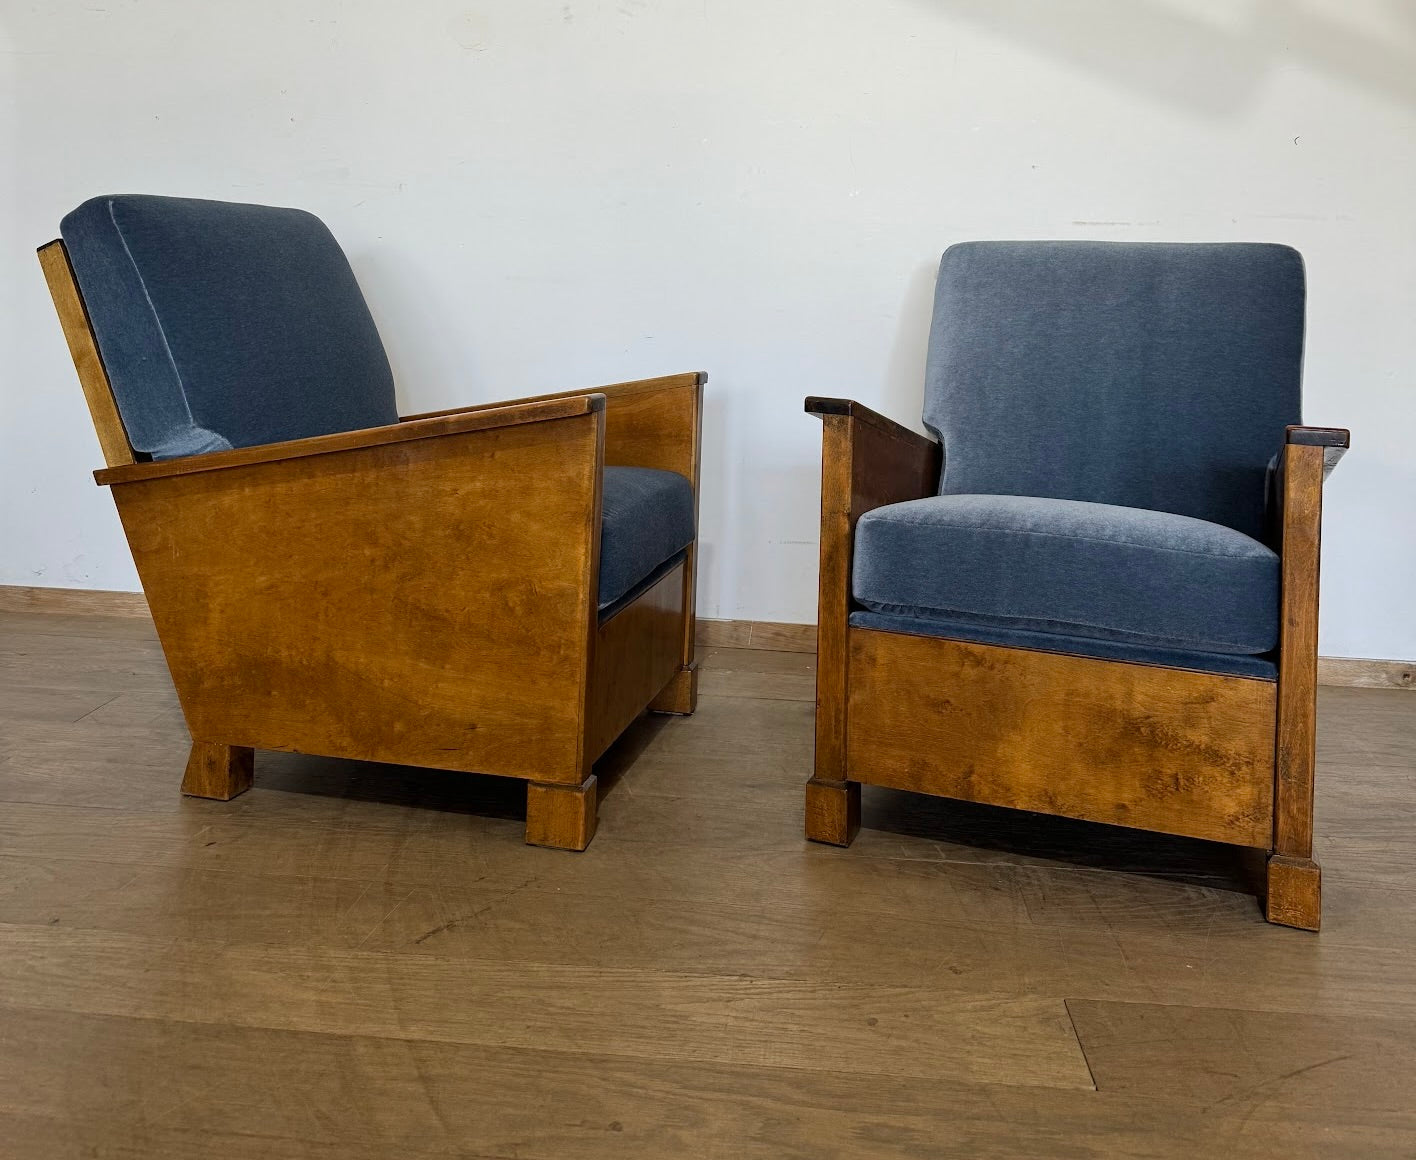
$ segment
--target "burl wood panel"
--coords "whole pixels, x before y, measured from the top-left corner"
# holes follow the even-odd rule
[[[113,491],[192,736],[229,744],[578,783],[584,778],[582,733],[598,527],[601,411],[574,416],[115,484]]]
[[[867,783],[1267,849],[1271,841],[1275,686],[1270,682],[851,628],[848,777]]]
[[[594,642],[586,740],[586,765],[598,757],[679,672],[684,589],[683,576],[684,564],[680,563],[631,604],[598,628]]]

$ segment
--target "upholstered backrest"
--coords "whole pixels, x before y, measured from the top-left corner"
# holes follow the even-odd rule
[[[1285,425],[1299,422],[1305,290],[1301,255],[1282,245],[1059,242],[970,242],[946,251],[939,272],[928,362],[924,422],[945,444],[941,494],[1008,494],[1092,501],[1178,513],[1220,523],[1257,537],[1262,533],[1266,465],[1282,444]]]
[[[127,195],[92,198],[63,219],[61,233],[87,308],[121,416],[134,449],[161,459],[396,423],[393,379],[381,341],[346,257],[319,218],[299,210],[191,199]]]

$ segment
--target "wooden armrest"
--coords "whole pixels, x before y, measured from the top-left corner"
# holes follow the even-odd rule
[[[397,424],[174,459],[117,466],[95,471],[95,481],[102,486],[220,470],[465,433],[573,417],[604,410],[606,400],[602,393],[582,394],[526,404],[492,406],[473,411],[401,422]]]
[[[702,391],[708,375],[699,371],[675,375],[600,386],[584,391],[568,391],[525,398],[505,403],[479,404],[459,409],[404,417],[405,424],[455,414],[473,414],[487,409],[585,397],[590,391],[606,399],[605,458],[606,465],[646,467],[674,471],[689,479],[697,493],[699,479]]]
[[[882,432],[916,445],[923,449],[939,447],[934,441],[854,400],[811,396],[805,399],[805,412],[823,418],[827,416],[844,416],[869,424]]]
[[[942,452],[940,444],[896,423],[851,400],[807,398],[806,410],[823,418],[821,521],[821,555],[819,624],[824,625],[828,616],[845,617],[850,601],[850,576],[855,525],[863,514],[878,507],[937,494]]]
[[[706,381],[707,375],[701,371],[612,384],[577,390],[571,390],[525,397],[514,400],[477,404],[456,408],[404,416],[401,422],[409,422],[455,414],[460,414],[492,408],[574,397],[592,393],[604,395],[610,404],[634,396],[668,390],[701,387]]]
[[[1350,431],[1346,429],[1314,427],[1291,425],[1286,428],[1285,446],[1315,446],[1323,448],[1323,477],[1327,478],[1350,446]]]

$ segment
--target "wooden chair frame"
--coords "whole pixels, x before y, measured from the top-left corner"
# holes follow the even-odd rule
[[[1320,922],[1321,873],[1312,850],[1320,524],[1323,481],[1350,443],[1346,429],[1288,427],[1271,504],[1282,567],[1281,624],[1277,682],[852,627],[851,568],[855,522],[873,508],[936,494],[941,466],[940,445],[849,399],[807,398],[805,409],[823,420],[817,710],[814,774],[806,786],[806,837],[848,846],[860,826],[860,784],[870,784],[1254,847],[1268,853],[1266,915],[1270,922],[1316,930]]]
[[[702,374],[693,373],[405,417],[395,425],[158,462],[140,462],[129,442],[64,244],[55,240],[38,252],[108,465],[94,479],[111,488],[194,743],[181,789],[188,795],[228,800],[251,786],[253,749],[283,750],[522,778],[527,781],[527,842],[583,850],[595,833],[597,786],[591,764],[643,710],[690,715],[696,707],[695,618],[696,546],[602,624],[597,613],[602,474],[605,464],[672,469],[699,484]]]

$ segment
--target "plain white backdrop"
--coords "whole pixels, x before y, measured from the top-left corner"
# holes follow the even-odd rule
[[[1353,428],[1353,450],[1328,485],[1321,650],[1328,655],[1416,658],[1412,346],[1416,315],[1416,3],[1411,0],[546,0],[252,0],[222,5],[176,0],[0,1],[0,584],[135,589],[139,586],[110,500],[89,475],[102,461],[32,250],[55,235],[61,214],[95,193],[146,192],[300,205],[322,215],[346,247],[386,340],[405,412],[693,369],[710,372],[704,444],[700,616],[806,622],[815,618],[819,425],[800,410],[804,394],[850,395],[918,427],[929,299],[938,252],[958,239],[1003,237],[1283,241],[1304,251],[1310,288],[1305,420]]]

